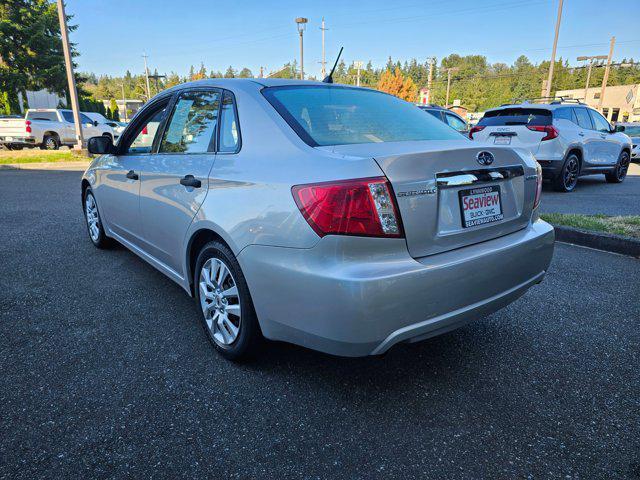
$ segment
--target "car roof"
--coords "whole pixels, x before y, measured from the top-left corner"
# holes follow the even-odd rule
[[[525,103],[505,104],[501,105],[498,107],[487,109],[485,113],[490,112],[508,109],[517,108],[535,109],[548,110],[553,110],[561,108],[570,107],[580,107],[592,109],[592,108],[585,104],[581,103],[533,103],[523,102]]]

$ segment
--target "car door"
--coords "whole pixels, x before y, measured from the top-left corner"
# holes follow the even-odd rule
[[[175,98],[156,153],[144,163],[141,177],[140,206],[145,243],[149,249],[149,253],[171,270],[182,276],[183,242],[188,228],[207,194],[209,173],[215,160],[216,134],[220,110],[221,90],[212,88],[182,90]]]
[[[60,132],[62,143],[69,144],[73,144],[76,142],[75,135],[75,124],[72,112],[67,110],[61,110],[59,112],[62,118],[61,122],[63,127],[61,132]]]
[[[597,111],[590,109],[588,110],[594,124],[595,130],[598,136],[598,156],[599,164],[603,165],[612,165],[616,164],[621,148],[615,136],[615,132],[607,120]]]
[[[577,134],[582,144],[583,156],[583,167],[596,166],[598,165],[600,135],[594,129],[593,122],[586,107],[574,107],[573,110],[579,127]]]
[[[98,188],[96,192],[98,203],[107,226],[119,239],[143,250],[148,250],[143,238],[143,229],[140,214],[140,190],[143,166],[151,159],[153,150],[159,139],[156,133],[160,131],[159,125],[164,122],[168,105],[172,96],[167,94],[145,107],[123,134],[123,141],[119,143],[115,154],[109,155],[101,168],[96,172]],[[148,134],[153,131],[153,135]]]
[[[94,122],[86,115],[80,112],[80,119],[82,127],[83,136],[86,142],[89,138],[102,135],[98,128],[94,126]]]

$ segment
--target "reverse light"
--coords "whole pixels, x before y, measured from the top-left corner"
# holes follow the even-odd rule
[[[547,134],[540,140],[543,141],[550,140],[558,137],[559,133],[557,129],[552,125],[538,126],[532,125],[528,125],[527,128],[532,131],[543,132]]]
[[[313,230],[321,237],[328,235],[349,235],[379,237],[402,237],[403,233],[398,211],[389,182],[383,177],[371,178],[292,186],[292,194],[299,209]]]
[[[542,169],[539,163],[536,161],[536,190],[533,209],[537,208],[540,202],[541,198],[543,178],[542,173]]]
[[[473,134],[483,130],[486,127],[482,126],[475,126],[471,128],[469,132],[469,138],[472,139],[473,139]]]
[[[25,129],[26,133],[32,133],[31,121],[27,120],[25,122]]]

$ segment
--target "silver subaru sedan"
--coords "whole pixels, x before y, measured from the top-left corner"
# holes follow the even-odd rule
[[[413,342],[441,334],[506,306],[542,280],[553,256],[554,229],[537,216],[542,180],[540,167],[528,151],[502,146],[477,144],[462,137],[456,131],[407,102],[374,90],[316,82],[273,79],[217,79],[187,83],[162,92],[143,107],[113,146],[107,138],[91,138],[88,149],[98,155],[82,177],[82,199],[89,236],[95,247],[105,248],[115,239],[183,287],[195,299],[206,332],[214,347],[227,359],[239,359],[255,352],[263,338],[289,342],[336,355],[357,356],[382,354],[398,342]]]

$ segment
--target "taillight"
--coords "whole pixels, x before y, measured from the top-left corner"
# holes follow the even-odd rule
[[[26,120],[25,123],[25,127],[26,133],[32,133],[31,122],[32,121]]]
[[[402,237],[403,233],[399,215],[389,182],[383,177],[293,186],[292,191],[295,202],[312,229],[321,237],[332,234],[383,237]]]
[[[473,139],[473,134],[483,130],[486,127],[484,126],[475,126],[471,128],[469,132],[469,138],[472,139]]]
[[[539,126],[531,125],[526,126],[529,130],[547,133],[541,140],[542,141],[550,140],[558,137],[559,133],[557,129],[552,125]]]
[[[542,169],[539,163],[536,161],[536,191],[533,209],[537,208],[540,202],[542,190],[543,177],[542,174]]]
[[[147,135],[148,134],[148,130],[146,125],[145,124],[144,128],[143,128],[141,133],[144,135]]]

